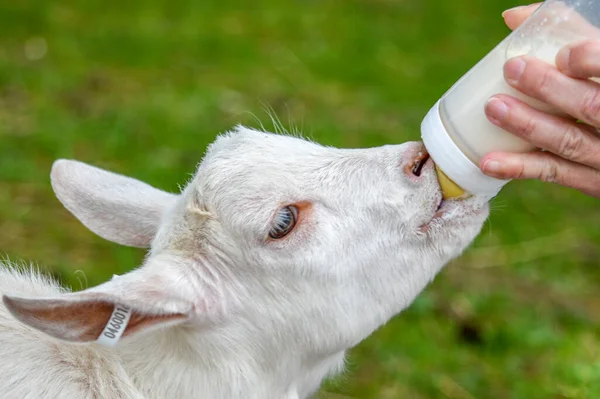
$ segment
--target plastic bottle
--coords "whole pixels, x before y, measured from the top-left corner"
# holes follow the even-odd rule
[[[502,93],[515,97],[540,110],[555,114],[561,114],[548,105],[526,96],[509,86],[503,78],[503,65],[511,58],[523,55],[530,55],[554,65],[556,56],[562,47],[573,42],[586,39],[600,39],[600,6],[600,0],[546,0],[543,5],[517,29],[507,37],[449,89],[431,109],[422,123],[421,130],[423,141],[438,170],[438,175],[443,188],[454,183],[468,193],[494,197],[508,181],[492,178],[483,174],[478,166],[482,157],[490,151],[528,152],[536,149],[532,145],[494,125],[487,118],[484,112],[484,105],[491,96]],[[455,189],[446,197],[453,197],[461,193]]]

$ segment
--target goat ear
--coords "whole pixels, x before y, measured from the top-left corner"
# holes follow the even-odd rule
[[[114,280],[94,288],[76,293],[70,293],[51,298],[27,298],[4,295],[3,300],[5,306],[16,319],[57,339],[79,343],[83,343],[96,341],[107,346],[114,346],[121,337],[127,337],[137,333],[160,327],[179,324],[190,319],[193,311],[193,304],[180,298],[169,296],[166,291],[169,284],[153,278],[144,279],[134,278],[135,284],[125,276],[121,277],[123,281]]]
[[[103,238],[123,245],[135,247],[149,247],[158,229],[163,213],[174,204],[178,196],[160,190],[138,180],[94,167],[80,162],[67,160],[58,160],[53,165],[51,175],[52,186],[57,197],[65,207],[89,229]]]

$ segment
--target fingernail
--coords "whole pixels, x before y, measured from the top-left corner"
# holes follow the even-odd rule
[[[492,159],[485,161],[482,168],[484,173],[489,174],[487,175],[498,176],[501,172],[501,164],[499,161]]]
[[[513,85],[517,85],[519,80],[522,75],[524,71],[526,66],[526,62],[521,58],[515,58],[510,60],[505,64],[504,69],[504,74],[505,78],[509,84]]]
[[[568,70],[570,60],[571,48],[572,47],[568,46],[560,50],[556,57],[556,64],[557,68],[564,72],[567,72]]]
[[[506,10],[502,13],[502,17],[505,17],[506,14],[517,10],[526,8],[528,6],[518,6]]]
[[[490,121],[496,125],[501,125],[501,122],[505,120],[508,114],[509,109],[507,104],[499,98],[495,97],[491,97],[487,102],[485,106],[485,111],[487,116]]]

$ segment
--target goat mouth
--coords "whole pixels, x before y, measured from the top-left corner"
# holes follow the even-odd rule
[[[427,222],[421,225],[419,229],[421,233],[425,233],[428,231],[432,224],[436,222],[436,220],[441,219],[448,210],[448,207],[452,201],[445,200],[440,196],[439,200],[435,206],[431,216]]]
[[[434,218],[441,215],[442,214],[438,215],[438,214],[443,206],[445,202],[446,201],[442,198],[439,202],[436,208],[436,212],[434,216]]]
[[[427,233],[434,222],[439,219],[446,213],[448,209],[447,205],[447,201],[441,199],[437,205],[433,214],[429,220],[425,223],[419,226],[419,231],[422,233]]]

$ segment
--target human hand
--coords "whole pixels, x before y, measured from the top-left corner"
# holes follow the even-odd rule
[[[541,112],[508,95],[498,95],[491,97],[485,107],[486,115],[491,122],[546,151],[522,154],[494,152],[483,157],[480,166],[485,174],[502,179],[537,179],[577,189],[586,194],[600,198],[600,135],[597,130],[600,126],[600,84],[587,79],[600,76],[600,40],[587,40],[568,45],[558,53],[555,67],[533,57],[525,56],[509,60],[504,67],[505,79],[509,85],[529,96],[549,104],[575,118],[569,119]],[[538,3],[506,11],[503,16],[508,27],[514,30],[541,4]],[[585,122],[579,124],[575,119]]]

